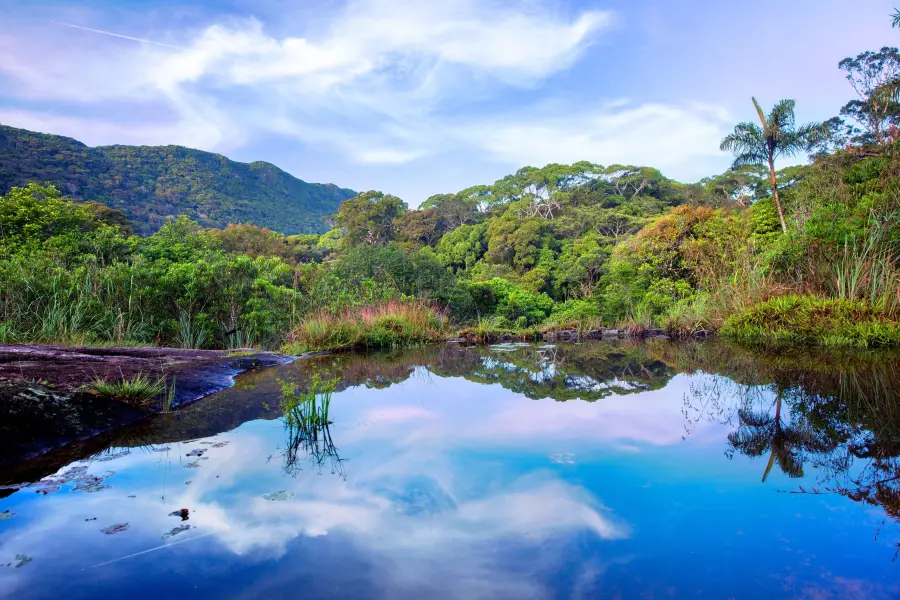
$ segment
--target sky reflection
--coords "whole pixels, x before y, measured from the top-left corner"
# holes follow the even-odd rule
[[[685,397],[705,375],[675,375],[660,389],[604,397],[596,402],[533,400],[497,384],[487,385],[419,366],[410,377],[382,389],[352,386],[336,393],[331,403],[331,433],[344,470],[336,473],[308,462],[285,474],[286,432],[280,420],[254,419],[214,437],[140,448],[112,461],[83,461],[91,474],[115,471],[106,481],[111,488],[88,494],[64,483],[62,491],[42,496],[29,487],[0,500],[0,508],[16,514],[0,523],[0,564],[0,597],[44,598],[63,586],[68,597],[148,597],[170,592],[189,597],[257,597],[262,595],[320,597],[572,598],[653,596],[698,597],[892,597],[899,593],[891,558],[896,537],[882,527],[883,513],[835,495],[792,495],[797,482],[776,471],[764,485],[759,482],[766,460],[725,454],[727,436],[736,426],[715,419],[693,422],[685,417]],[[261,376],[252,386],[231,390],[207,401],[210,407],[233,400],[277,406],[275,378],[298,374],[302,366],[290,365]],[[127,530],[105,535],[102,528],[126,523]],[[188,507],[189,521],[169,515]],[[16,554],[33,560],[16,569]]]

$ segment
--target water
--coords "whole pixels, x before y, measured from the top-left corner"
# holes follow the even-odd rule
[[[453,345],[380,355],[323,357],[249,375],[236,386],[175,414],[0,470],[0,482],[34,485],[0,492],[0,596],[20,598],[157,598],[168,593],[183,598],[305,597],[318,598],[900,598],[897,555],[900,511],[900,404],[894,387],[900,367],[896,356],[757,356],[718,344],[658,344],[505,345],[470,350]],[[280,418],[281,379],[307,384],[314,375],[340,378],[330,404],[328,427],[294,436]]]

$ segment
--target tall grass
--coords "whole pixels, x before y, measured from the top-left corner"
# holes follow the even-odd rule
[[[293,330],[285,350],[294,352],[359,348],[387,348],[441,340],[447,336],[449,325],[447,317],[439,310],[430,304],[422,302],[390,301],[376,305],[351,308],[338,313],[318,311],[303,319]]]
[[[900,310],[900,259],[887,243],[886,222],[896,223],[895,218],[887,218],[884,223],[879,219],[872,219],[866,237],[851,244],[846,241],[842,250],[832,263],[833,277],[833,293],[839,298],[847,300],[863,300],[876,309],[888,315],[896,315]]]
[[[651,308],[644,305],[638,305],[631,310],[626,318],[619,323],[619,328],[627,331],[629,335],[640,337],[649,329],[654,328],[654,316]]]
[[[670,336],[683,339],[690,338],[707,331],[717,329],[718,325],[714,312],[714,307],[709,295],[705,293],[699,293],[690,298],[678,302],[659,318],[659,324]]]
[[[179,312],[177,338],[180,347],[187,349],[195,349],[204,347],[207,340],[207,335],[205,329],[192,316],[189,312],[183,310]]]

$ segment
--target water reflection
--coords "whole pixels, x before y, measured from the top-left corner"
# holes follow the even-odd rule
[[[322,356],[241,379],[237,387],[179,412],[3,470],[0,479],[6,486],[0,516],[0,564],[0,596],[41,597],[65,582],[70,597],[145,597],[173,591],[187,597],[276,596],[301,588],[307,597],[625,597],[661,595],[723,597],[894,597],[900,592],[890,560],[900,532],[880,525],[885,518],[899,523],[897,392],[890,387],[900,364],[892,355],[814,357],[757,356],[719,343],[595,343],[554,346],[514,344],[480,348],[446,345],[385,354]],[[53,480],[60,489],[42,496],[27,482],[44,486]],[[327,404],[320,383],[334,380],[334,395]],[[75,488],[86,482],[107,486],[92,492]],[[314,405],[289,401],[313,395]]]

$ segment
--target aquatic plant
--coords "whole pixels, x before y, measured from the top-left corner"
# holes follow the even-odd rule
[[[313,464],[321,468],[327,461],[331,463],[332,472],[343,474],[342,462],[332,440],[329,427],[332,422],[329,417],[331,398],[338,380],[323,380],[317,374],[312,376],[305,391],[300,391],[294,382],[280,379],[282,393],[280,401],[283,421],[288,434],[288,440],[284,453],[284,469],[286,473],[293,474],[299,469],[298,464],[301,457],[309,457]]]

